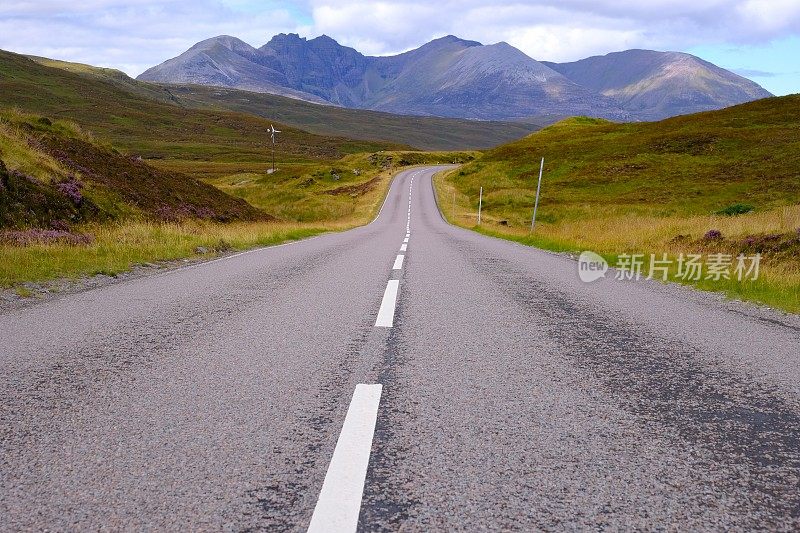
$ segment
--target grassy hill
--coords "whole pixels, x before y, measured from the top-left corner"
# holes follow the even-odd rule
[[[231,89],[197,86],[151,84],[133,79],[119,71],[37,57],[30,58],[44,66],[62,69],[94,80],[108,82],[122,90],[153,100],[189,108],[238,112],[265,118],[326,137],[344,137],[366,141],[399,143],[425,150],[452,150],[485,149],[520,138],[546,125],[548,121],[512,122],[476,121],[430,117],[409,116],[315,104],[282,96]]]
[[[756,283],[699,282],[699,286],[800,311],[800,121],[800,95],[767,99],[713,112],[678,117],[657,123],[617,124],[586,118],[568,119],[518,141],[490,150],[482,158],[439,180],[438,187],[448,218],[464,226],[474,227],[479,188],[484,186],[483,223],[479,230],[546,248],[573,251],[588,249],[604,254],[613,261],[621,253],[709,253],[752,254],[758,252],[764,254],[763,277]],[[528,235],[541,156],[546,160],[536,233]],[[713,238],[705,238],[713,229],[722,234]],[[456,194],[456,210],[452,210],[452,193]]]
[[[267,220],[269,216],[242,200],[230,196],[212,186],[183,175],[158,170],[137,159],[122,154],[108,146],[104,146],[72,123],[6,112],[0,115],[0,228],[67,228],[75,224],[109,221],[132,217],[149,220],[175,221],[187,218],[198,218],[222,222],[250,220]]]

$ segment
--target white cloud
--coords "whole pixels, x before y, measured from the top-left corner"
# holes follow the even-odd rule
[[[727,43],[742,44],[763,42],[800,32],[800,0],[537,0],[531,1],[441,0],[435,3],[407,0],[388,2],[368,2],[361,0],[311,0],[315,33],[326,33],[351,46],[366,42],[365,52],[379,54],[394,53],[412,48],[434,37],[450,34],[487,43],[506,41],[538,59],[563,61],[635,47],[680,50],[704,43]]]
[[[197,0],[191,4],[183,1],[143,0],[86,0],[74,3],[51,0],[29,2],[4,0],[0,5],[0,48],[17,52],[119,68],[134,76],[154,65],[181,53],[200,40],[222,34],[234,35],[259,47],[276,33],[296,30],[299,26],[290,10],[278,8],[267,11],[237,10],[216,0]]]
[[[487,43],[506,41],[537,59],[563,61],[635,47],[680,50],[704,44],[728,43],[734,45],[762,43],[800,32],[800,0],[436,0],[369,1],[365,0],[196,0],[191,3],[180,0],[83,0],[75,3],[62,0],[0,0],[0,48],[120,68],[132,75],[182,52],[196,42],[220,34],[232,34],[258,47],[278,32],[296,32],[309,37],[326,34],[365,53],[379,55],[406,51],[436,37],[450,34]]]
[[[746,0],[736,7],[737,18],[748,22],[748,33],[755,36],[762,36],[768,38],[776,34],[781,34],[787,32],[796,32],[800,26],[800,1],[796,0]]]

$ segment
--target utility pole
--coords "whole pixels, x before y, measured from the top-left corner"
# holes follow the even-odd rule
[[[479,205],[478,215],[477,220],[477,224],[479,225],[481,224],[481,220],[482,200],[482,189],[483,191],[482,185],[480,188]]]
[[[540,194],[540,190],[543,172],[544,158],[542,158],[541,162],[538,182],[536,194],[535,204],[533,213],[531,226],[530,233],[534,230]]]

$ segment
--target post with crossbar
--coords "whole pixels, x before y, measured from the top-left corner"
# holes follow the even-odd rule
[[[267,130],[271,137],[271,142],[272,164],[272,168],[271,172],[274,173],[276,169],[275,168],[275,136],[277,133],[281,133],[281,131],[274,128],[274,125],[271,124],[269,129]]]

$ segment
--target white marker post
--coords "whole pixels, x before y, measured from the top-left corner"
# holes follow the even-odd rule
[[[531,226],[530,233],[532,233],[534,229],[539,200],[541,183],[542,179],[544,160],[542,157],[538,182],[536,194],[535,204],[532,218],[532,222]]]
[[[481,220],[482,200],[482,186],[480,189],[479,203],[479,207],[477,219],[477,224],[479,225],[481,224]]]

